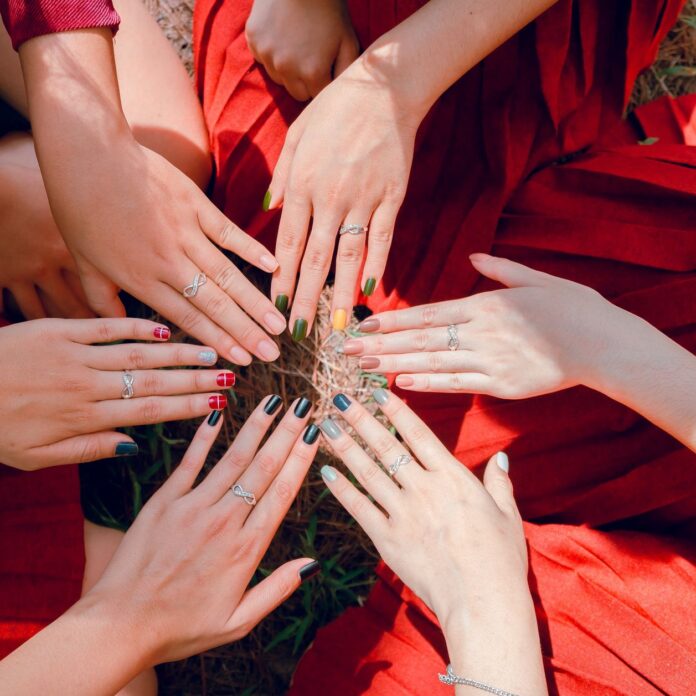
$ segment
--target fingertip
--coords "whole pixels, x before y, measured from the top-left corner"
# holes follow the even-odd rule
[[[509,474],[509,459],[506,453],[501,451],[494,455],[495,463],[505,474]]]
[[[415,388],[415,380],[412,376],[408,375],[397,375],[395,379],[395,383],[398,387],[406,389]]]

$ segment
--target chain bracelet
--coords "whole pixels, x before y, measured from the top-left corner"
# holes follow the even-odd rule
[[[439,681],[444,684],[449,685],[463,685],[470,686],[497,696],[517,696],[511,692],[480,682],[455,675],[451,663],[447,668],[446,674],[438,674]]]

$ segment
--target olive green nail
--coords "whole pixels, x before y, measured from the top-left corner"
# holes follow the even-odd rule
[[[284,314],[287,310],[289,302],[289,297],[285,294],[279,294],[275,300],[275,306],[280,312]]]
[[[264,196],[263,202],[263,206],[264,213],[268,211],[270,206],[272,195],[270,190],[269,189]]]
[[[306,337],[307,331],[307,320],[299,318],[295,321],[292,332],[292,337],[293,341],[298,342],[302,341]]]
[[[367,296],[371,296],[375,290],[376,284],[376,279],[373,277],[369,277],[365,283],[363,290],[363,295]]]

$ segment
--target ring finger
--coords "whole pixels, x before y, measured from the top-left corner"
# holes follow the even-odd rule
[[[366,336],[356,339],[351,339],[344,342],[343,350],[346,355],[379,355],[447,351],[453,338],[447,326],[433,328],[401,331],[389,334]],[[459,350],[466,350],[467,324],[456,324],[454,329],[459,346]]]

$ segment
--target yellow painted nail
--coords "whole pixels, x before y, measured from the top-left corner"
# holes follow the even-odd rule
[[[346,310],[342,309],[338,309],[334,311],[333,320],[333,330],[344,330],[346,326],[347,321],[347,317]]]

